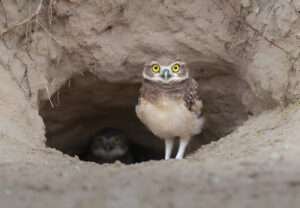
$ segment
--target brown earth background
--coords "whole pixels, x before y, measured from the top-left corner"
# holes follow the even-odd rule
[[[184,207],[300,207],[300,109],[299,105],[300,87],[300,0],[137,0],[0,0],[0,206],[22,208],[56,207],[73,208],[114,207],[161,208]],[[126,166],[121,164],[103,165],[80,161],[76,155],[80,155],[88,145],[88,137],[101,127],[110,126],[122,129],[129,135],[131,142],[158,154],[163,153],[163,144],[148,131],[137,119],[134,112],[141,80],[141,73],[144,63],[154,60],[166,63],[176,59],[185,60],[200,87],[200,95],[204,102],[207,121],[204,132],[193,140],[187,158],[181,161],[152,161]]]

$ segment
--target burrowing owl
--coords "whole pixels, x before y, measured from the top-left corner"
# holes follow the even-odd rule
[[[203,105],[198,96],[198,85],[196,81],[189,76],[189,72],[184,62],[175,62],[167,66],[160,65],[159,63],[154,61],[145,65],[143,73],[143,84],[140,93],[139,103],[136,107],[136,112],[138,117],[150,130],[153,134],[160,138],[165,140],[165,160],[170,159],[174,142],[174,138],[178,137],[180,139],[179,148],[175,159],[182,159],[188,144],[193,135],[199,134],[202,130],[204,123],[204,118],[202,114],[202,109]]]
[[[96,162],[101,164],[104,163],[112,163],[116,161],[120,161],[123,163],[128,164],[133,163],[133,158],[131,154],[129,145],[128,141],[124,132],[118,129],[110,128],[105,128],[94,135],[91,140],[91,144],[88,151],[87,160]]]

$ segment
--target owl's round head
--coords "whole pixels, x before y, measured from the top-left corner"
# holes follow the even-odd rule
[[[177,61],[172,63],[169,65],[162,65],[155,61],[153,61],[149,64],[146,64],[144,68],[143,74],[143,78],[150,81],[155,82],[166,84],[172,83],[181,82],[188,79],[189,78],[189,74],[188,70],[185,66],[185,64],[186,63]]]
[[[129,144],[128,143],[127,138],[124,132],[118,129],[110,128],[104,128],[104,129],[97,133],[96,134],[92,139],[92,141],[90,149],[91,153],[96,157],[104,159],[112,159],[117,158],[123,156],[127,153]]]

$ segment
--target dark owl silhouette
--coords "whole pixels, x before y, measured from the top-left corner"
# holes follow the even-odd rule
[[[104,128],[92,136],[90,145],[87,152],[86,156],[86,160],[95,162],[100,164],[107,163],[113,163],[119,161],[126,164],[130,164],[134,162],[133,156],[132,156],[129,143],[127,137],[125,133],[119,129],[111,128]]]

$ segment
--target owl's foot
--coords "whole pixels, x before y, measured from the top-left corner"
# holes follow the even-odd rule
[[[179,147],[176,157],[176,159],[183,159],[184,154],[187,146],[189,142],[189,139],[180,139]]]
[[[170,158],[171,156],[174,143],[174,140],[172,139],[168,139],[166,140],[165,141],[165,160],[171,159]]]

